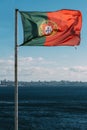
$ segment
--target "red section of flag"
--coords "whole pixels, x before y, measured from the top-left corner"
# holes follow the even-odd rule
[[[59,10],[61,11],[51,12],[47,13],[48,19],[51,24],[52,22],[52,34],[47,36],[46,39],[46,41],[44,45],[47,46],[72,46],[79,45],[80,41],[80,34],[82,23],[82,16],[80,11],[76,10]]]

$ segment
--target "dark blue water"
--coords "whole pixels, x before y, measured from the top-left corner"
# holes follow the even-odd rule
[[[23,87],[25,88],[21,87],[19,89],[19,130],[87,130],[87,87]],[[0,87],[0,130],[14,130],[14,89],[11,87]]]

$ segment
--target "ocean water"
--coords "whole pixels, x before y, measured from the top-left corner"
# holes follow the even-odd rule
[[[87,130],[87,87],[83,87],[79,86],[81,87],[19,87],[19,130]],[[10,87],[0,87],[0,130],[14,130],[14,88]]]

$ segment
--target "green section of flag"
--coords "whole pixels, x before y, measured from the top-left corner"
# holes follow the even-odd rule
[[[21,45],[30,46],[43,46],[45,42],[45,38],[46,40],[45,36],[40,36],[39,31],[40,26],[47,18],[48,20],[46,13],[36,12],[23,12],[21,11],[20,13],[21,15],[23,27],[24,37],[24,43]]]

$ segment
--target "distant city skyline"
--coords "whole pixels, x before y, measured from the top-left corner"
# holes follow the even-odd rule
[[[18,80],[21,81],[49,81],[54,80],[61,81],[59,80],[78,81],[87,81],[87,62],[86,58],[87,54],[87,35],[86,37],[87,31],[87,26],[86,28],[87,20],[86,18],[87,14],[87,1],[77,0],[70,1],[66,0],[67,1],[61,0],[46,0],[42,1],[38,0],[34,1],[18,0],[8,0],[10,1],[1,0],[0,9],[0,14],[1,18],[0,23],[0,44],[0,78],[1,80],[5,79],[14,81],[14,37],[15,11],[16,8],[20,10],[27,11],[53,11],[63,9],[73,9],[80,10],[82,13],[83,19],[81,35],[81,41],[80,46],[78,46],[76,50],[75,47],[19,47],[18,52]],[[21,44],[23,41],[23,35],[20,17],[20,14],[18,14],[18,44]]]
[[[66,87],[64,86],[69,87],[87,87],[87,82],[75,81],[63,81],[65,80],[57,81],[42,81],[38,80],[40,81],[28,81],[30,82],[26,81],[28,82],[24,81],[19,81],[18,83],[18,87]],[[1,80],[0,83],[0,87],[14,87],[15,85],[14,81],[10,81],[5,79],[6,80]]]

